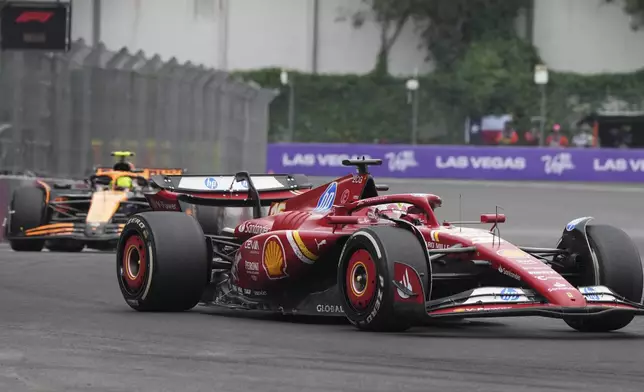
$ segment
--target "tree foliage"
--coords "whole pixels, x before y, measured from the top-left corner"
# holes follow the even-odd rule
[[[631,16],[630,27],[635,30],[637,30],[644,25],[644,0],[619,0],[622,3],[624,11]],[[608,3],[616,3],[618,0],[604,0]]]
[[[384,138],[390,142],[409,143],[411,107],[407,98],[404,78],[393,78],[386,72],[389,53],[405,24],[414,21],[436,66],[436,72],[420,76],[420,109],[419,128],[422,142],[462,142],[463,123],[466,116],[511,113],[520,119],[538,115],[540,93],[533,81],[534,65],[541,62],[534,46],[518,37],[515,28],[516,16],[529,0],[362,0],[369,4],[368,13],[381,27],[381,45],[374,73],[367,75],[313,75],[294,73],[296,111],[295,138],[300,142],[340,142],[367,143]],[[620,101],[627,105],[644,106],[644,71],[631,74],[585,76],[551,71],[547,89],[548,120],[570,125],[584,114],[605,104],[607,100]],[[285,90],[271,105],[270,116],[271,125],[270,138],[274,141],[283,140],[288,117],[288,94]],[[255,80],[265,87],[280,88],[278,68],[240,73],[243,78]],[[626,0],[625,11],[632,15],[644,15],[644,0]],[[363,14],[354,14],[354,25],[359,26],[367,16]],[[442,127],[446,134],[437,136],[431,132]]]
[[[529,5],[529,0],[366,0],[362,0],[369,4],[381,29],[381,46],[376,64],[376,73],[382,74],[385,70],[389,52],[407,21],[413,20],[419,30],[429,54],[439,70],[451,67],[466,51],[470,44],[479,40],[496,39],[509,39],[516,36],[515,21],[519,11]]]
[[[405,26],[413,14],[415,14],[424,0],[400,0],[396,1],[388,0],[362,0],[365,4],[369,6],[373,14],[375,21],[380,26],[380,45],[373,73],[378,76],[384,76],[388,74],[388,62],[390,50],[397,40]],[[361,27],[367,17],[365,10],[357,11],[353,16],[353,22],[355,27]]]
[[[515,22],[518,12],[528,4],[526,0],[450,0],[448,1],[424,1],[423,13],[418,16],[428,21],[422,34],[430,54],[439,69],[449,68],[464,55],[471,44],[477,41],[483,41],[491,39],[500,40],[510,39],[516,37]]]
[[[456,61],[450,72],[441,72],[445,75],[437,77],[447,83],[446,90],[450,92],[450,97],[454,97],[452,104],[466,109],[465,115],[479,115],[513,113],[521,113],[530,107],[537,107],[537,93],[532,79],[534,64],[539,63],[539,58],[533,46],[519,38],[509,38],[505,39],[492,39],[477,41],[473,43],[462,57]]]
[[[518,118],[517,125],[523,130],[530,125],[520,121],[539,114],[539,91],[532,79],[531,56],[535,56],[534,51],[528,44],[519,40],[495,40],[475,43],[470,51],[454,68],[453,72],[437,72],[420,78],[419,142],[424,143],[463,143],[464,116],[497,113],[513,113]],[[405,89],[405,78],[379,77],[372,75],[322,75],[290,73],[295,81],[295,140],[302,142],[327,142],[370,143],[377,139],[384,139],[392,143],[410,143],[411,109]],[[547,90],[547,109],[549,124],[556,122],[569,126],[591,111],[601,108],[608,102],[622,101],[626,105],[619,110],[639,110],[644,108],[644,71],[627,74],[603,74],[590,76],[551,71]],[[288,122],[288,90],[284,90],[272,103],[270,109],[270,141],[284,141]],[[244,79],[252,80],[267,88],[280,88],[280,69],[265,69],[236,73]],[[443,132],[431,133],[432,128]]]

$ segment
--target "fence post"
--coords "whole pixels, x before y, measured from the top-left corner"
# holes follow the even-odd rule
[[[212,126],[210,135],[210,139],[214,143],[211,151],[214,165],[213,170],[224,171],[229,171],[225,155],[222,151],[226,151],[224,147],[227,134],[227,121],[224,114],[226,106],[224,88],[228,78],[228,74],[221,72],[214,72],[213,78],[209,84],[210,95],[212,100],[210,108],[212,115]]]
[[[24,54],[18,52],[12,54],[13,75],[14,81],[13,97],[12,124],[12,142],[13,148],[11,149],[12,153],[12,171],[17,172],[25,170],[22,160],[24,150],[24,146],[22,142],[24,129],[23,120],[23,107],[22,105],[24,93],[24,89],[23,85],[25,77]]]
[[[142,163],[147,166],[157,166],[156,155],[156,129],[161,122],[160,114],[164,111],[160,108],[159,95],[160,83],[159,79],[156,75],[162,64],[161,58],[157,55],[145,62],[139,71],[146,87],[144,92],[145,110],[142,127],[143,129],[145,151]]]

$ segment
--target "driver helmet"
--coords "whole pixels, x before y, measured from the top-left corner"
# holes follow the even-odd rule
[[[122,176],[117,178],[115,182],[115,186],[118,188],[125,189],[131,189],[133,186],[133,181],[131,177],[127,176]]]

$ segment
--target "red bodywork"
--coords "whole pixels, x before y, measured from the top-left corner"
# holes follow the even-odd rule
[[[427,311],[430,316],[454,315],[488,310],[499,311],[529,308],[577,309],[593,306],[630,307],[626,305],[605,302],[589,304],[582,293],[551,267],[488,230],[459,227],[439,222],[433,210],[442,204],[440,196],[432,194],[402,194],[378,195],[372,177],[368,174],[351,174],[308,191],[277,190],[260,193],[263,201],[271,201],[270,215],[245,221],[234,229],[234,238],[243,242],[231,271],[231,281],[241,292],[262,295],[280,290],[287,282],[297,280],[309,273],[317,263],[336,263],[344,240],[358,229],[376,225],[395,225],[395,223],[378,216],[376,209],[381,213],[405,219],[414,219],[422,224],[417,226],[424,239],[428,251],[450,248],[455,246],[476,247],[475,253],[462,253],[463,260],[482,260],[488,262],[491,268],[517,281],[517,286],[528,286],[546,301],[527,303],[480,304],[469,302]],[[153,195],[147,195],[154,209],[180,211],[179,196],[187,192],[163,189]],[[249,194],[245,192],[212,193],[195,191],[188,194],[202,200],[248,200]],[[414,273],[409,274],[407,265],[402,261],[394,264],[394,280],[399,281],[408,280],[413,288],[422,290],[419,277]],[[424,295],[404,299],[397,293],[395,300],[399,302],[421,302],[431,297],[431,292]],[[481,223],[496,223],[505,221],[505,216],[486,214],[481,216]]]

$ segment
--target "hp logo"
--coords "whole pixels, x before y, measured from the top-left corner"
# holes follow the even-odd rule
[[[513,288],[506,288],[501,290],[501,299],[504,301],[515,301],[519,300],[519,296],[517,292],[518,291]]]
[[[211,177],[204,179],[204,183],[207,188],[213,190],[217,189],[218,183],[215,178]]]

